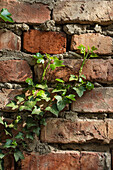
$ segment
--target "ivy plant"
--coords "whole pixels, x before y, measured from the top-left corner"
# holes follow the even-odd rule
[[[39,53],[33,56],[36,60],[37,64],[41,65],[43,71],[42,76],[40,82],[36,83],[30,78],[27,78],[25,82],[29,85],[24,89],[22,94],[15,97],[15,100],[10,102],[7,106],[12,108],[13,111],[15,111],[13,121],[9,122],[7,119],[2,116],[0,118],[0,124],[2,127],[2,134],[5,134],[6,139],[0,141],[0,169],[3,170],[3,158],[9,154],[13,154],[16,162],[21,159],[24,159],[23,150],[27,149],[29,141],[32,141],[36,136],[39,137],[41,128],[40,130],[41,125],[46,125],[46,121],[45,117],[48,112],[52,114],[58,118],[59,113],[65,109],[66,105],[71,103],[76,100],[76,96],[81,97],[86,90],[92,90],[94,87],[93,83],[87,80],[84,74],[82,74],[83,68],[89,58],[93,58],[98,56],[93,52],[97,49],[93,46],[90,50],[89,46],[86,53],[86,48],[81,44],[78,48],[80,52],[83,57],[82,63],[78,75],[70,75],[68,82],[58,78],[55,80],[55,84],[54,88],[50,88],[47,80],[47,76],[48,71],[54,71],[58,67],[65,67],[62,60],[61,60],[55,56],[52,56],[48,54],[43,55]],[[10,14],[7,9],[3,8],[0,13],[0,18],[7,22],[14,22]]]

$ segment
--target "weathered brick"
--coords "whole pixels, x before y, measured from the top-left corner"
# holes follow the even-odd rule
[[[75,151],[71,152],[72,151],[66,152],[61,151],[63,152],[54,152],[47,154],[43,155],[39,155],[35,153],[31,153],[30,155],[26,154],[25,155],[25,160],[22,160],[21,163],[21,169],[24,170],[29,169],[29,170],[33,169],[40,170],[51,170],[56,169],[63,170],[67,169],[74,170],[80,170],[80,165],[79,161],[80,157],[80,153]]]
[[[93,60],[88,60],[86,64],[84,66],[83,71],[82,73],[86,76],[87,80],[95,82],[94,81],[101,83],[106,83],[108,84],[113,83],[113,59],[104,60],[102,59],[91,59]],[[79,70],[82,62],[81,60],[77,60],[65,59],[63,64],[66,66],[64,67],[57,68],[53,71],[49,70],[46,76],[48,82],[54,82],[56,78],[60,78],[67,82],[68,82],[69,78],[71,74],[78,75]],[[43,68],[38,65],[36,65],[34,71],[35,69],[35,76],[36,80],[40,80],[42,73]]]
[[[109,119],[108,121],[107,119],[107,125],[108,137],[111,143],[113,143],[113,119]]]
[[[42,53],[57,54],[66,52],[66,35],[64,33],[52,32],[43,32],[36,30],[31,30],[29,31],[24,33],[23,46],[23,47],[26,51],[34,53],[38,52]]]
[[[0,6],[1,10],[3,8],[7,8],[8,10],[12,15],[13,20],[18,23],[42,23],[48,20],[50,20],[50,9],[49,11],[48,6],[40,3],[32,3],[32,4],[24,2],[20,2],[16,0],[2,0],[2,2],[0,2]]]
[[[81,166],[81,170],[104,170],[102,169],[110,170],[111,168],[111,157],[110,153],[104,153],[106,154],[99,152],[87,152],[83,151],[85,152],[81,152],[81,157],[80,162]]]
[[[112,113],[113,111],[113,87],[99,87],[101,88],[96,88],[91,91],[87,91],[81,98],[77,98],[76,102],[73,102],[71,108],[73,111],[82,112],[86,112],[101,113],[103,112],[108,113]]]
[[[27,62],[23,60],[7,60],[5,61],[0,61],[0,82],[25,82],[25,81],[28,77],[31,78],[32,78],[32,72]]]
[[[57,3],[53,10],[53,19],[58,23],[95,23],[108,24],[112,23],[113,19],[113,3],[111,0],[110,2],[106,1],[71,1],[66,0],[64,1],[57,2]]]
[[[21,94],[22,92],[22,90],[20,89],[17,90],[13,89],[5,89],[3,87],[1,91],[0,89],[0,110],[5,110],[3,111],[11,112],[12,111],[11,108],[5,106],[7,105],[7,104],[13,100],[15,99],[13,98],[17,95]]]
[[[87,33],[85,34],[78,35],[74,35],[72,36],[71,45],[71,50],[77,50],[78,46],[81,44],[85,46],[85,47],[89,46],[91,48],[93,46],[94,46],[98,49],[94,52],[101,54],[112,54],[112,38],[108,36],[101,35],[100,33]],[[107,42],[107,46],[106,44]]]
[[[75,121],[66,120],[62,119],[52,119],[52,118],[47,120],[47,125],[43,127],[42,126],[41,133],[41,140],[42,142],[55,143],[83,143],[95,141],[99,142],[100,141],[104,143],[108,143],[109,141],[107,135],[106,122],[105,122],[102,120],[97,120],[99,121],[93,120],[81,120],[79,119]]]
[[[7,155],[6,157],[5,155],[4,162],[4,169],[7,170],[14,170],[15,168],[14,162],[14,158],[13,155]]]
[[[56,152],[52,152],[47,154],[41,155],[36,154],[38,153],[33,153],[33,152],[29,154],[25,153],[25,159],[23,160],[21,160],[21,169],[24,170],[28,169],[30,170],[34,169],[39,170],[54,170],[52,169],[59,170],[87,170],[101,170],[106,169],[110,170],[110,162],[109,160],[109,164],[107,167],[106,160],[108,157],[110,160],[110,155],[108,152],[107,154],[100,152],[81,152],[81,153],[77,151],[58,151]]]
[[[21,41],[20,37],[16,35],[12,32],[8,30],[1,29],[0,32],[0,50],[4,49],[13,50],[20,50],[21,48]]]

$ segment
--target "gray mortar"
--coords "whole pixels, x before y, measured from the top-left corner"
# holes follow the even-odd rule
[[[78,117],[78,113],[70,111],[71,112],[65,112],[67,111],[59,113],[59,116],[60,118],[64,118],[68,120],[75,121]]]
[[[61,26],[55,26],[55,21],[53,20],[49,20],[44,23],[40,24],[40,26],[38,26],[34,25],[33,28],[37,30],[44,31],[55,31],[60,32],[62,28]]]
[[[20,34],[21,36],[23,31],[28,31],[30,29],[28,25],[24,23],[22,24],[14,24],[4,23],[0,23],[0,29],[6,28],[6,29],[10,30],[16,34],[20,36]]]
[[[50,153],[51,151],[50,146],[48,144],[44,143],[37,142],[37,144],[35,149],[36,153],[37,151],[40,155]]]
[[[33,57],[33,55],[24,53],[24,52],[17,51],[3,50],[1,51],[0,52],[0,61],[11,60],[25,60],[30,64],[28,65],[34,66],[36,62],[36,61]]]
[[[95,120],[100,119],[104,120],[103,119],[107,118],[107,114],[105,113],[99,113],[101,114],[95,113],[79,113],[78,116],[80,119],[94,119]]]

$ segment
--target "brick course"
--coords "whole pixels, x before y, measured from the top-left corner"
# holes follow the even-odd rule
[[[9,60],[5,61],[0,61],[0,82],[17,82],[22,83],[20,82],[25,82],[25,81],[28,77],[31,78],[32,78],[32,72],[30,68],[30,67],[26,61],[22,60]]]
[[[4,1],[0,2],[0,6],[1,10],[3,8],[7,8],[10,13],[12,14],[12,19],[13,17],[14,22],[19,23],[42,23],[48,20],[50,20],[50,9],[49,11],[48,6],[40,3],[34,3],[32,4],[24,2],[20,2],[15,0],[7,0],[9,1],[3,0]]]
[[[21,50],[21,38],[12,32],[8,30],[4,29],[6,30],[2,29],[0,31],[0,50],[4,49],[13,50]]]
[[[24,33],[23,46],[24,50],[28,51],[29,52],[34,53],[38,52],[42,53],[57,54],[66,52],[66,35],[64,33],[52,32],[43,32],[36,30],[31,30],[29,31]]]

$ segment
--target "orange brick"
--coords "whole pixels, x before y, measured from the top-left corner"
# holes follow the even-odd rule
[[[34,53],[38,52],[42,53],[57,54],[66,52],[66,35],[64,33],[52,32],[43,32],[36,30],[31,30],[29,31],[24,33],[23,46],[24,49],[29,52]]]

